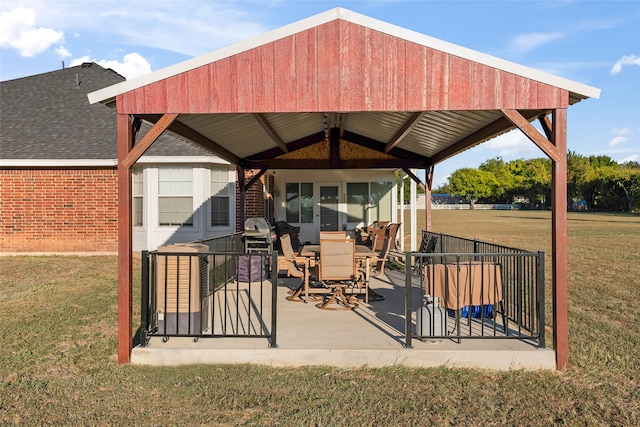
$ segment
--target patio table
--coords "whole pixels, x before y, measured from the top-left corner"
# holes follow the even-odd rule
[[[304,299],[306,303],[310,292],[309,285],[309,273],[308,269],[311,264],[310,260],[316,260],[319,258],[320,250],[320,245],[305,245],[299,249],[299,256],[307,258],[307,262],[305,262],[304,289],[305,296]],[[370,273],[370,259],[378,255],[376,252],[364,245],[356,245],[355,250],[355,258],[360,259],[365,261],[365,286],[369,287]]]

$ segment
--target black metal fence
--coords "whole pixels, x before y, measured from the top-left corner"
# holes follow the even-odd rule
[[[544,278],[544,252],[534,252],[438,233],[423,231],[423,241],[436,238],[436,245],[432,246],[433,252],[425,253],[406,252],[406,346],[411,347],[412,338],[425,340],[483,338],[531,340],[541,347],[545,347]],[[411,323],[412,313],[416,313],[416,327],[414,332]],[[417,297],[412,290],[416,282],[419,290]]]
[[[271,347],[277,347],[276,330],[277,306],[276,301],[277,283],[268,279],[277,275],[277,253],[262,252],[244,253],[240,233],[219,238],[182,245],[165,246],[155,251],[142,251],[141,324],[139,330],[141,345],[148,345],[150,336],[161,336],[165,342],[171,337],[191,337],[195,340],[202,338],[231,337],[268,338]]]

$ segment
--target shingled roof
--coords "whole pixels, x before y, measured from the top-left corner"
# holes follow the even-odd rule
[[[58,160],[61,167],[65,160],[112,160],[114,165],[117,158],[116,114],[114,110],[100,104],[90,105],[87,98],[88,93],[125,81],[124,77],[95,63],[84,64],[55,71],[17,79],[0,82],[0,112],[1,116],[0,137],[0,158],[4,166],[15,160]],[[148,150],[147,155],[156,156],[212,156],[209,152],[166,133]],[[140,133],[144,133],[150,128],[144,124]]]

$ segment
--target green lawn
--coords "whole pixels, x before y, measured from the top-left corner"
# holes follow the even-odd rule
[[[569,290],[570,370],[566,372],[496,372],[461,369],[410,369],[398,367],[382,369],[342,369],[321,367],[285,369],[243,365],[233,366],[143,367],[117,364],[116,349],[117,314],[116,257],[0,257],[0,425],[284,425],[288,426],[363,425],[407,426],[412,425],[640,425],[640,217],[593,214],[569,214]],[[472,211],[434,211],[433,230],[534,250],[544,250],[551,257],[550,212]],[[547,264],[547,319],[551,322],[551,266]]]

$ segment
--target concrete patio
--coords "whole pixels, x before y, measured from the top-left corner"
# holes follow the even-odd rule
[[[160,365],[207,364],[241,364],[248,363],[286,367],[321,365],[341,367],[381,367],[397,365],[412,367],[435,367],[440,366],[478,368],[494,370],[524,369],[528,370],[555,369],[555,352],[549,349],[541,349],[530,343],[512,339],[464,339],[459,343],[453,340],[435,342],[412,340],[413,348],[404,348],[404,272],[387,270],[385,275],[372,279],[371,288],[386,297],[383,301],[361,303],[357,310],[349,311],[330,311],[317,309],[314,303],[298,303],[285,300],[288,289],[296,284],[295,280],[278,278],[277,335],[277,348],[270,348],[268,338],[201,338],[196,341],[189,337],[171,337],[166,343],[158,336],[152,336],[148,347],[133,347],[131,361],[135,364]],[[414,308],[419,302],[417,286],[414,290]],[[452,330],[454,318],[448,317],[448,330]],[[265,318],[264,325],[271,321]]]

